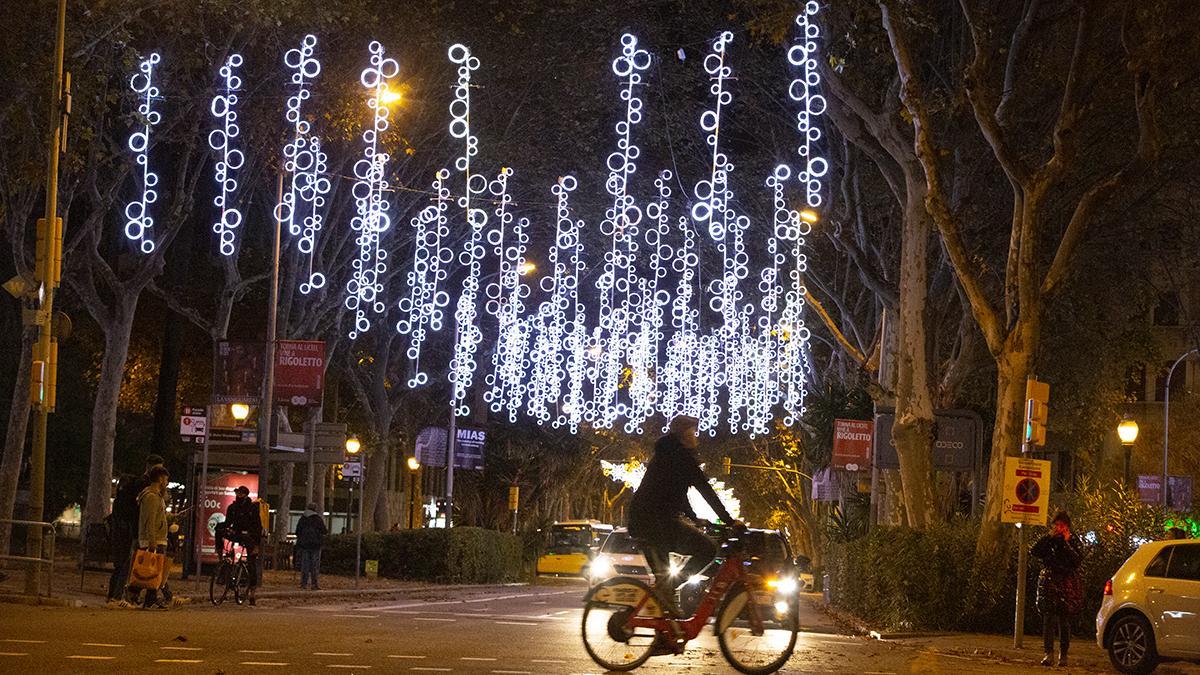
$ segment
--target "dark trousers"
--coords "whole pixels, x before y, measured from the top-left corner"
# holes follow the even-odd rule
[[[671,552],[690,557],[675,579],[680,583],[697,574],[713,561],[718,551],[717,544],[692,523],[680,517],[651,522],[641,522],[631,521],[630,532],[633,537],[651,544],[657,557],[665,564]]]
[[[1068,653],[1070,642],[1070,617],[1064,614],[1043,613],[1043,635],[1044,651],[1051,654],[1054,650],[1054,639],[1057,632],[1060,643],[1060,654],[1065,657]]]
[[[113,564],[113,570],[110,576],[107,594],[107,600],[118,600],[122,598],[127,584],[134,547],[132,539],[127,528],[113,526],[110,543],[110,554]]]
[[[312,549],[296,549],[296,553],[299,559],[301,574],[301,583],[302,587],[307,587],[310,583],[313,589],[318,589],[318,576],[320,564],[321,552],[321,548],[314,548]]]

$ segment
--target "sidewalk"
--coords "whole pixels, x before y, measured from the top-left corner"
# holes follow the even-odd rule
[[[371,599],[441,589],[458,589],[481,588],[485,586],[456,585],[452,586],[422,582],[360,577],[357,589],[353,577],[328,574],[320,575],[320,591],[304,591],[299,588],[299,572],[291,570],[266,570],[256,597],[260,599],[269,599],[281,604],[362,597]],[[24,594],[25,572],[21,569],[2,569],[9,577],[0,583],[0,602],[14,602],[79,607],[101,607],[105,605],[109,573],[88,571],[84,574],[82,590],[77,560],[61,559],[56,561],[53,588],[54,597],[47,602],[45,598],[39,603]],[[181,603],[208,603],[209,576],[195,577],[194,570],[189,579],[182,578],[182,567],[176,563],[170,574],[170,588]],[[505,584],[490,584],[485,587],[499,587]]]

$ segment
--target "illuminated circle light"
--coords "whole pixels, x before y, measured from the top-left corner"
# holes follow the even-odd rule
[[[127,203],[124,213],[126,218],[124,233],[128,239],[137,243],[140,251],[147,254],[155,251],[155,243],[150,235],[155,222],[150,212],[150,206],[157,201],[158,195],[156,188],[159,182],[159,176],[149,169],[149,149],[152,128],[161,122],[161,114],[152,108],[154,101],[160,99],[160,90],[154,83],[154,72],[162,57],[157,53],[152,53],[139,63],[138,73],[131,77],[130,88],[140,99],[138,111],[142,125],[141,129],[131,133],[126,146],[133,152],[136,164],[141,167],[141,193],[138,199]]]
[[[223,81],[223,92],[213,97],[210,106],[210,114],[219,121],[220,126],[209,132],[208,145],[218,153],[218,159],[214,166],[214,175],[218,191],[213,201],[218,210],[218,220],[212,227],[218,238],[218,247],[222,255],[232,256],[236,249],[236,232],[242,221],[242,212],[231,204],[232,198],[238,187],[236,172],[244,165],[244,153],[233,145],[240,134],[237,109],[239,101],[238,92],[241,88],[241,78],[236,72],[244,62],[241,54],[231,54],[220,69],[220,76]]]

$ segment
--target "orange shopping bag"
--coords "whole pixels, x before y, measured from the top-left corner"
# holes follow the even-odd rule
[[[137,588],[158,589],[165,577],[165,567],[166,555],[150,550],[140,549],[135,552],[129,576],[129,585]]]

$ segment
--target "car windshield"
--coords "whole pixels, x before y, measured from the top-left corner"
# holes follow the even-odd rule
[[[601,550],[606,553],[615,554],[636,554],[640,553],[636,543],[626,532],[614,532],[608,536]]]
[[[587,552],[593,543],[593,536],[591,528],[580,526],[568,526],[566,527],[554,527],[550,532],[547,548],[550,553],[562,554]]]

